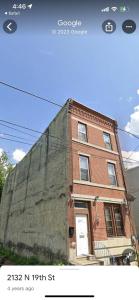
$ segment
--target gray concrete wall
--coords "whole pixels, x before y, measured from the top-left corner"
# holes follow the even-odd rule
[[[58,114],[46,131],[48,135],[42,135],[36,144],[32,148],[22,161],[19,163],[8,177],[4,187],[0,209],[0,241],[21,254],[26,255],[38,255],[39,258],[47,260],[52,259],[63,258],[67,259],[68,255],[67,242],[68,244],[67,212],[68,190],[68,153],[67,149],[68,141],[68,136],[67,132],[68,128],[68,120],[67,103]],[[57,137],[58,139],[54,138],[53,136]]]
[[[133,195],[136,199],[134,201],[131,205],[133,214],[134,221],[135,221],[136,230],[139,240],[139,167],[135,167],[135,168],[130,169],[126,171],[125,176],[126,174],[126,180],[128,192]]]

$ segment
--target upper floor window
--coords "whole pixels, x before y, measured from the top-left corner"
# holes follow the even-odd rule
[[[82,142],[83,141],[87,142],[87,129],[86,125],[82,123],[78,123],[78,140],[79,138]]]
[[[110,134],[106,132],[103,132],[103,137],[105,145],[106,148],[110,150],[112,150],[112,146]]]
[[[108,163],[108,173],[110,185],[117,186],[117,179],[116,175],[115,164],[111,163]]]
[[[120,205],[112,204],[105,204],[105,217],[107,233],[108,237],[116,236],[120,236],[124,235],[124,232],[123,219]]]
[[[89,171],[89,158],[86,156],[80,155],[80,179],[85,181],[89,181],[90,180]]]

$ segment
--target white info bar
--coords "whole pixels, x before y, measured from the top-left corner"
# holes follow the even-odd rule
[[[21,300],[41,300],[45,299],[52,300],[81,300],[87,300],[88,298],[96,300],[124,300],[139,299],[138,293],[139,267],[123,266],[110,266],[112,267],[96,266],[92,267],[88,266],[83,267],[65,266],[4,266],[0,268],[0,299]]]

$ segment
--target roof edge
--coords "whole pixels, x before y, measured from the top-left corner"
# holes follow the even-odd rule
[[[87,112],[97,115],[97,116],[106,120],[114,124],[115,128],[116,126],[117,128],[118,124],[116,120],[109,117],[103,114],[92,109],[87,106],[86,106],[83,104],[75,100],[76,99],[69,98],[66,103],[69,102],[69,104],[73,105],[87,111]]]

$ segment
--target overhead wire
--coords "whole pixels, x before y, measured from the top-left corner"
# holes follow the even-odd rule
[[[60,104],[53,101],[49,100],[45,98],[35,94],[29,91],[24,90],[20,88],[18,88],[10,84],[6,83],[2,81],[0,81],[1,86],[2,85],[10,88],[23,93],[38,99],[49,103],[59,107],[62,108],[62,104],[61,106]]]
[[[55,102],[47,99],[43,97],[37,95],[33,93],[22,89],[14,86],[8,83],[1,81],[0,80],[0,84],[7,87],[15,90],[26,94],[30,96],[34,97],[38,99],[49,103],[60,107],[62,108],[63,106],[58,103]],[[19,125],[15,123],[4,120],[0,120],[0,122],[4,122],[4,123],[16,126],[17,127],[24,128],[25,130],[29,130],[36,133],[43,134],[43,135],[48,133],[43,132],[45,133],[43,133],[37,130],[33,129],[20,125]],[[117,129],[128,134],[133,136],[138,139],[139,139],[139,136],[138,136],[135,134],[131,132],[125,130],[118,127],[117,128]],[[54,138],[62,140],[60,138],[53,136]],[[2,124],[0,123],[0,125],[7,126],[8,128],[8,125]],[[127,158],[126,157],[122,157],[125,158],[127,161]],[[17,130],[18,129],[14,129],[13,127],[13,130]],[[27,133],[25,133],[29,135],[31,134]],[[26,134],[23,132],[22,132],[22,133]],[[138,162],[139,162],[139,161],[135,161]],[[9,127],[10,129],[10,126]],[[19,131],[19,128],[18,130]]]
[[[49,132],[43,132],[27,127],[26,127],[22,125],[20,125],[16,123],[11,122],[4,120],[0,120],[0,122],[4,122],[15,126],[18,127],[22,128],[26,130],[32,131],[33,132],[38,133],[42,135],[48,136],[48,135],[53,138],[58,140],[63,141],[65,142],[66,141],[62,138],[60,138],[50,134],[47,133]],[[139,161],[138,160],[130,159],[131,162],[138,162],[139,164]],[[123,156],[123,157],[127,162],[127,158]],[[67,145],[62,144],[62,145],[67,147]],[[106,158],[102,156],[100,156],[103,158]],[[22,131],[22,133],[26,133],[24,132]],[[33,137],[37,138],[34,136],[33,136]],[[8,125],[3,125],[6,126]]]
[[[32,137],[36,138],[37,137],[27,132],[21,131],[21,130],[7,125],[0,123],[0,126],[2,126],[13,130],[19,132],[23,134],[25,134]]]
[[[6,133],[4,132],[0,132],[0,137],[3,137],[8,136],[20,139],[25,141],[27,142],[29,141],[25,140],[25,138],[21,137],[11,134]]]
[[[10,141],[19,143],[29,145],[33,146],[32,145],[32,144],[26,142],[18,141],[20,140],[15,140],[7,138],[1,137],[0,135],[0,139]]]

